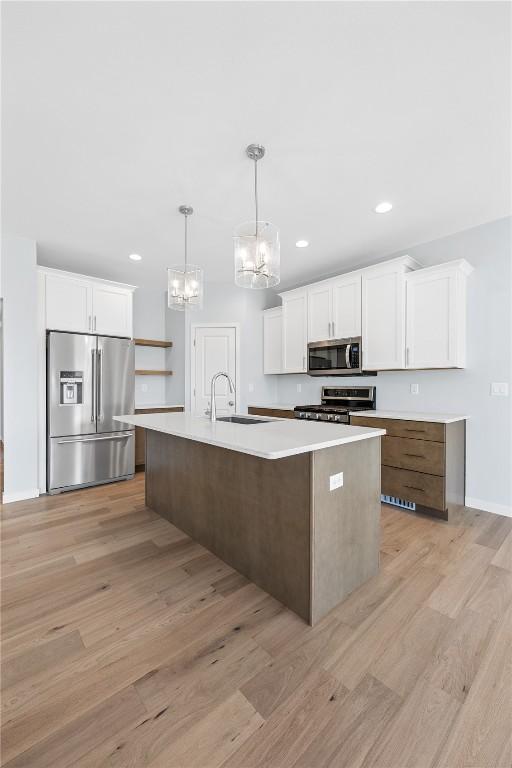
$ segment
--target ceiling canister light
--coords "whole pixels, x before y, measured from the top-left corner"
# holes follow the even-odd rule
[[[183,205],[179,207],[179,212],[185,216],[184,264],[167,268],[168,280],[168,307],[175,310],[201,309],[203,301],[203,290],[204,278],[203,271],[198,265],[188,264],[188,218],[193,212],[193,208]]]
[[[265,149],[262,145],[252,144],[246,148],[246,155],[254,162],[254,181],[255,219],[239,225],[235,228],[234,237],[234,256],[235,282],[237,286],[252,289],[263,289],[277,285],[280,281],[280,251],[279,232],[276,226],[268,222],[259,220],[258,212],[257,163],[265,155]]]

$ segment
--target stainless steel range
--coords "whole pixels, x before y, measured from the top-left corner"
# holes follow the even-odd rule
[[[346,424],[350,423],[349,412],[354,411],[376,410],[376,386],[362,387],[329,387],[322,387],[321,404],[300,406],[294,407],[295,418]]]

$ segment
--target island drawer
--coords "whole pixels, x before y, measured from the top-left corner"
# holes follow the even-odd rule
[[[445,442],[445,425],[440,423],[368,417],[358,415],[350,417],[350,424],[386,429],[387,435],[391,436],[440,442]]]
[[[411,501],[422,506],[441,511],[445,511],[444,477],[385,466],[381,467],[381,485],[383,494]]]
[[[397,437],[386,435],[382,440],[382,465],[440,476],[445,476],[445,443],[416,439]]]

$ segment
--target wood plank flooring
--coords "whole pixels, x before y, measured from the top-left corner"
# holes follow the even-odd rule
[[[132,481],[7,505],[2,510],[2,766],[14,768],[324,768],[510,768],[512,707],[512,520],[464,508],[450,524],[387,507],[382,508],[381,572],[313,628],[144,506],[143,474]]]

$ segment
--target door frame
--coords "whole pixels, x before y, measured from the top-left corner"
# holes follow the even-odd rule
[[[196,323],[192,323],[190,327],[190,339],[189,343],[190,363],[190,385],[189,392],[191,413],[195,413],[195,398],[194,389],[196,372],[195,357],[195,348],[196,330],[199,328],[233,328],[235,331],[235,413],[239,411],[241,401],[240,398],[240,323],[236,322],[203,323],[200,322]]]

